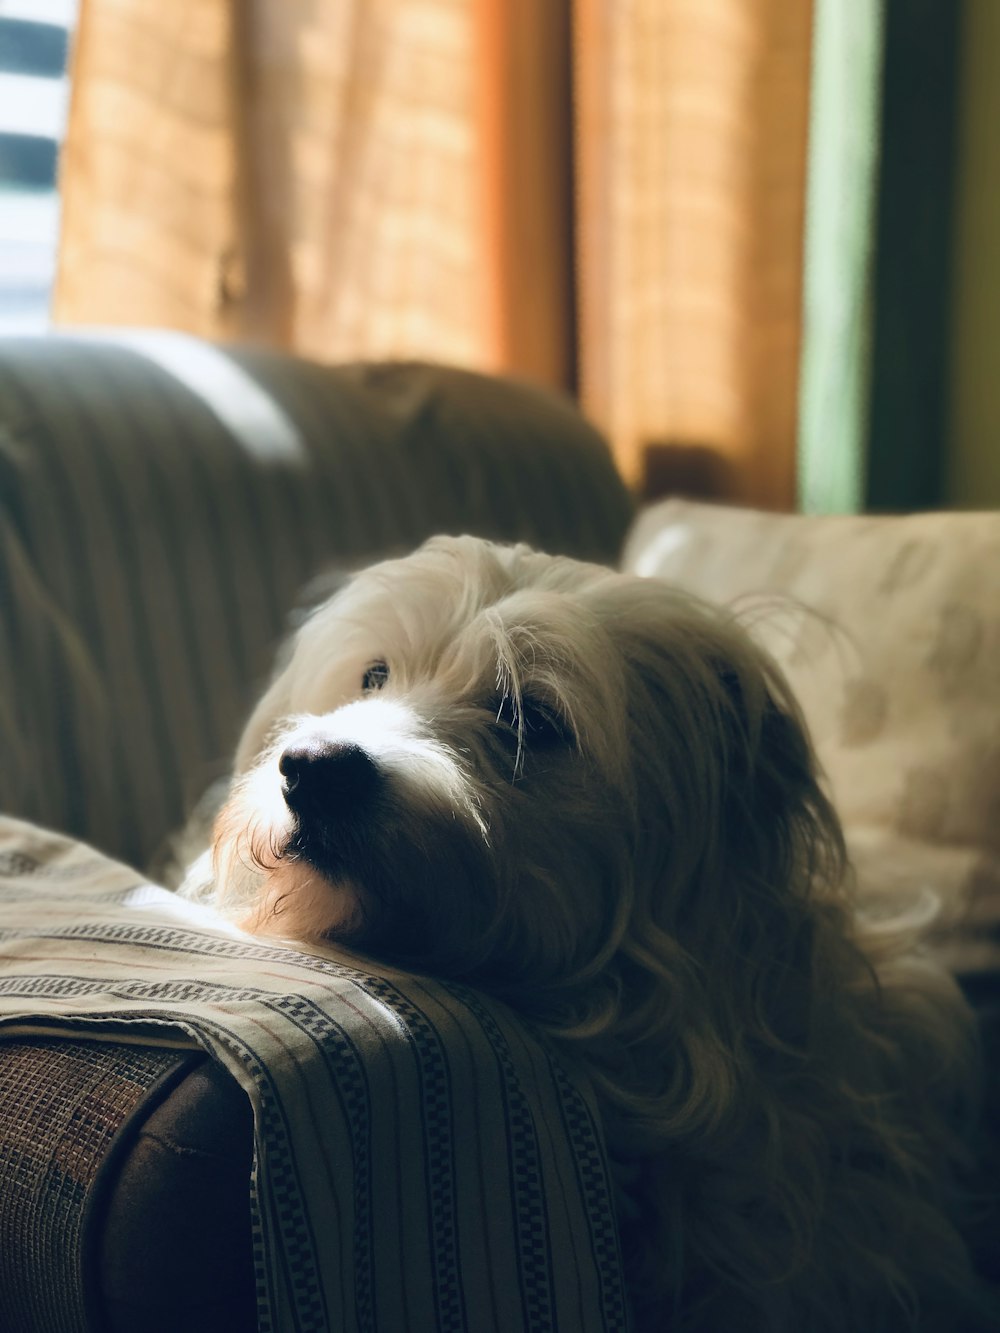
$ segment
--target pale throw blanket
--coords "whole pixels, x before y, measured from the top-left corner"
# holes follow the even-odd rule
[[[507,1010],[467,989],[366,966],[334,952],[313,953],[262,943],[83,845],[19,821],[0,817],[0,1036],[72,1030],[99,1038],[200,1046],[226,1067],[254,1106],[255,1148],[251,1190],[261,1330],[416,1330],[624,1330],[627,1320],[609,1172],[596,1116],[586,1086]]]

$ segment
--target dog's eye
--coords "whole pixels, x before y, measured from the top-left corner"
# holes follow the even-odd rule
[[[367,668],[362,678],[362,691],[367,692],[383,689],[389,678],[389,667],[385,661],[376,661]]]
[[[506,696],[500,705],[497,715],[497,722],[517,732],[519,719],[523,727],[522,736],[528,744],[536,747],[551,744],[573,744],[573,733],[562,717],[552,708],[528,696],[522,696],[519,707],[511,696]]]
[[[537,744],[561,744],[570,743],[574,737],[561,715],[542,704],[530,699],[523,699],[521,708],[524,724],[524,728],[531,742]]]

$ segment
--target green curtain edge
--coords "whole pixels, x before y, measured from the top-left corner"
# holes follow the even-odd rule
[[[815,0],[807,172],[802,345],[799,388],[797,475],[799,509],[812,514],[857,512],[863,507],[873,327],[872,290],[878,179],[885,0]]]

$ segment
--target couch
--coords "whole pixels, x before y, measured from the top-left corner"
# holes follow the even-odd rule
[[[306,1072],[279,1101],[283,1116],[301,1119],[302,1086],[346,1136],[345,1154],[331,1162],[314,1147],[306,1175],[331,1172],[329,1188],[312,1192],[310,1222],[334,1205],[356,1220],[347,1231],[342,1276],[312,1275],[336,1328],[485,1327],[481,1308],[504,1310],[503,1327],[626,1327],[614,1218],[591,1113],[549,1055],[471,997],[357,973],[329,961],[334,1010],[321,1012],[302,968],[285,984],[304,1013],[290,1014],[287,994],[246,995],[297,963],[267,950],[225,985],[243,1025],[238,1059],[218,1004],[193,1036],[152,1006],[206,972],[185,947],[211,948],[215,989],[233,949],[145,900],[95,936],[115,885],[127,897],[139,881],[130,866],[150,872],[201,792],[226,769],[240,726],[316,576],[325,580],[438,533],[468,531],[609,562],[618,555],[633,508],[603,441],[564,398],[523,384],[414,363],[324,367],[250,348],[222,350],[182,335],[137,333],[0,341],[0,805],[0,906],[18,926],[0,927],[0,983],[11,1016],[37,1020],[6,1026],[0,1052],[0,1327],[8,1333],[87,1329],[206,1330],[327,1326],[300,1274],[268,1271],[268,1255],[307,1267],[318,1247],[299,1236],[277,1191],[290,1185],[273,1164],[283,1145],[262,1075],[248,1067],[247,1026],[269,1023]],[[82,942],[71,970],[101,963],[104,992],[130,996],[128,1040],[108,1041],[111,999],[66,1032],[44,1007],[59,940]],[[68,910],[88,902],[84,925],[12,916],[32,887]],[[382,1216],[370,1172],[392,1173],[409,1181],[404,1217]],[[127,972],[157,950],[188,970],[155,985]],[[41,828],[84,841],[112,860],[100,864]],[[26,928],[38,930],[44,965],[27,962]],[[441,1198],[445,1162],[464,1188]],[[412,1117],[424,1117],[426,1133],[412,1142]],[[489,1150],[469,1155],[472,1128]],[[423,1212],[436,1249],[424,1254]],[[135,956],[115,947],[127,930]],[[490,1199],[471,1213],[463,1197]],[[94,989],[80,981],[78,1009]]]
[[[758,514],[675,500],[635,515],[603,442],[566,401],[528,385],[424,364],[323,367],[253,349],[222,349],[175,335],[138,333],[0,342],[0,811],[87,843],[115,860],[128,893],[137,882],[120,865],[155,873],[170,834],[226,762],[240,723],[311,581],[409,547],[434,531],[471,531],[666,576],[704,595],[742,605],[796,685],[843,815],[860,880],[874,896],[901,880],[942,891],[946,904],[935,942],[978,1007],[990,1062],[1000,1056],[997,924],[1000,919],[1000,619],[1000,514],[826,519]],[[0,1194],[0,1327],[14,1330],[267,1328],[248,1178],[261,1150],[260,1111],[218,1050],[144,1031],[110,1041],[106,1013],[88,1030],[9,1022],[0,1038],[0,1172],[21,1184]],[[614,1177],[566,1071],[536,1049],[525,1034],[525,1120],[553,1144],[545,1197]],[[573,1250],[572,1270],[580,1308],[558,1326],[626,1327],[612,1202],[594,1186],[541,1243],[551,1267]],[[970,1237],[984,1271],[999,1280],[996,1144],[984,1133]],[[62,865],[86,877],[94,867],[25,833],[29,845],[0,865],[0,887]],[[472,997],[446,997],[456,1028],[442,1039],[455,1060],[485,1029]],[[523,1272],[540,1243],[530,1223],[503,1233]],[[503,1327],[554,1327],[552,1309],[521,1302]],[[395,1007],[384,1040],[414,1044],[411,1010]],[[507,1175],[527,1168],[510,1133],[493,1147]],[[341,1327],[390,1328],[356,1300]],[[486,1078],[502,1049],[492,1037],[468,1076]],[[485,1258],[480,1269],[493,1284],[509,1280]],[[991,1114],[1000,1114],[997,1080],[991,1081]],[[449,1323],[441,1303],[426,1328]]]

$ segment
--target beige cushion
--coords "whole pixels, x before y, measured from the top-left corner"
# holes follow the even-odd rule
[[[785,669],[803,705],[847,832],[862,886],[876,889],[899,884],[933,887],[946,902],[941,935],[952,964],[966,972],[1000,964],[1000,513],[951,513],[904,516],[811,517],[767,514],[670,500],[646,511],[635,525],[624,555],[625,568],[644,575],[661,575],[715,600],[738,604]]]

